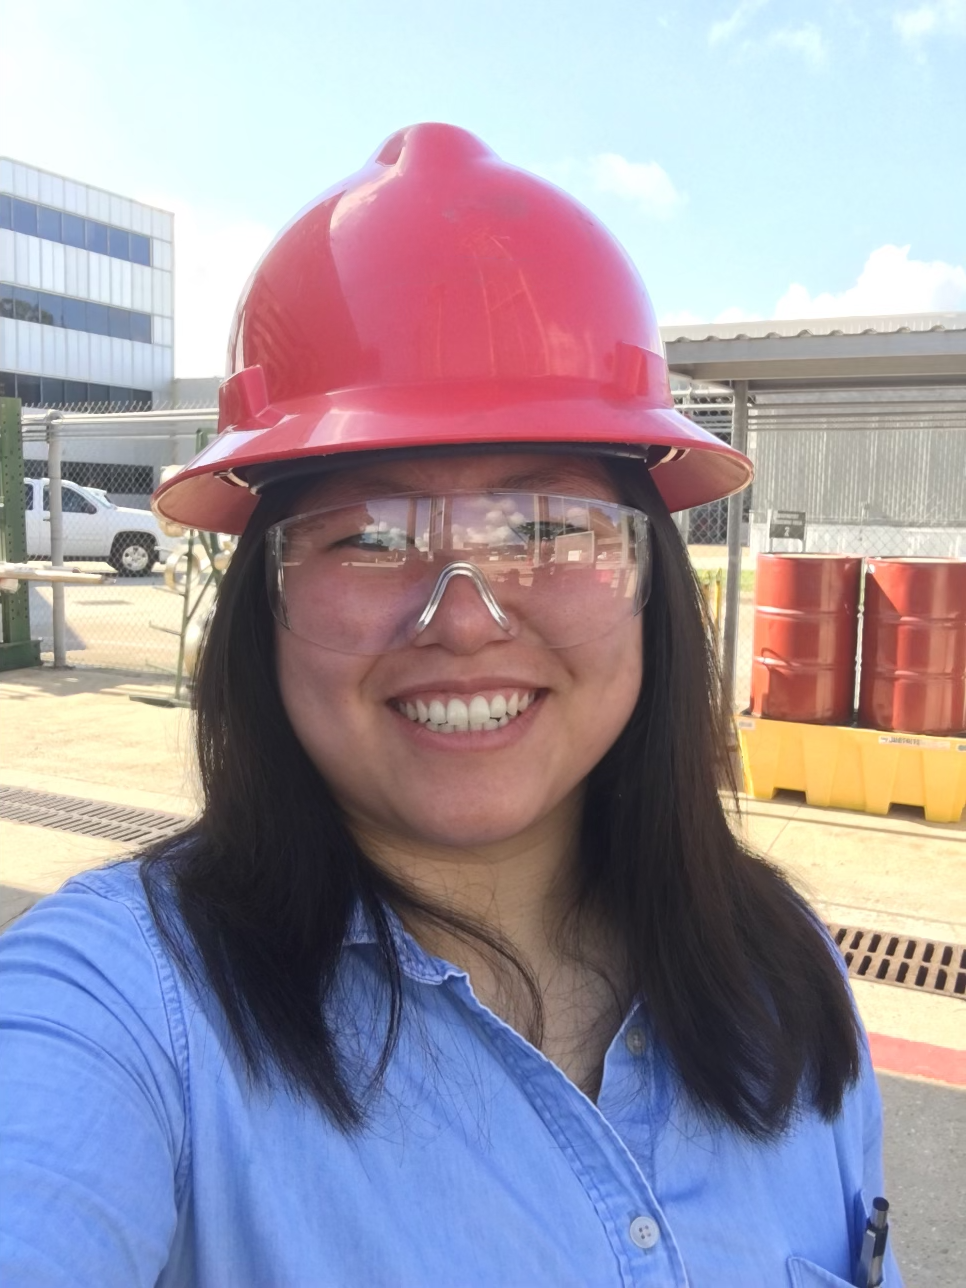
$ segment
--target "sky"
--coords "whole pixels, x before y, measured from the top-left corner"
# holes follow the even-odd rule
[[[222,374],[230,315],[249,273],[277,230],[318,193],[357,169],[398,127],[422,120],[448,121],[475,132],[504,159],[557,182],[592,209],[624,243],[643,277],[662,323],[966,310],[966,0],[465,0],[84,0],[0,0],[0,153],[175,212],[175,373],[180,377]]]

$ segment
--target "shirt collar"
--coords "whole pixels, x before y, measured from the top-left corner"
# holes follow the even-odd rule
[[[407,931],[397,913],[388,905],[382,904],[403,973],[415,981],[423,983],[440,984],[451,978],[466,977],[466,972],[444,959],[429,954]],[[355,948],[378,943],[378,939],[373,917],[358,899],[350,916],[343,943],[345,948]]]

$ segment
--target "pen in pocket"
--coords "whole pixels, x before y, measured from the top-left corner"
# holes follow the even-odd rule
[[[872,1204],[872,1213],[867,1222],[862,1242],[857,1281],[857,1288],[878,1288],[882,1284],[883,1274],[882,1270],[888,1236],[888,1219],[889,1204],[884,1197],[875,1197]]]

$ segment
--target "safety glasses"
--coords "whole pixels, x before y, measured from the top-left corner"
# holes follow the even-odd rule
[[[643,609],[650,587],[651,551],[649,522],[642,512],[610,502],[544,494],[509,492],[469,492],[440,495],[393,495],[300,514],[276,523],[266,534],[267,579],[273,614],[280,624],[305,641],[346,654],[379,655],[417,642],[446,609],[447,595],[468,584],[491,623],[494,637],[520,639],[552,648],[568,648],[600,638]]]

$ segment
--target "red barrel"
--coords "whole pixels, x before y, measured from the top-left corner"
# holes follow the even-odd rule
[[[849,724],[853,711],[861,558],[841,555],[815,555],[763,554],[757,558],[756,577],[751,706],[752,714],[780,720],[829,724]]]
[[[949,559],[870,559],[866,569],[859,716],[860,724],[884,730],[940,735],[961,733],[966,725],[966,561]]]

